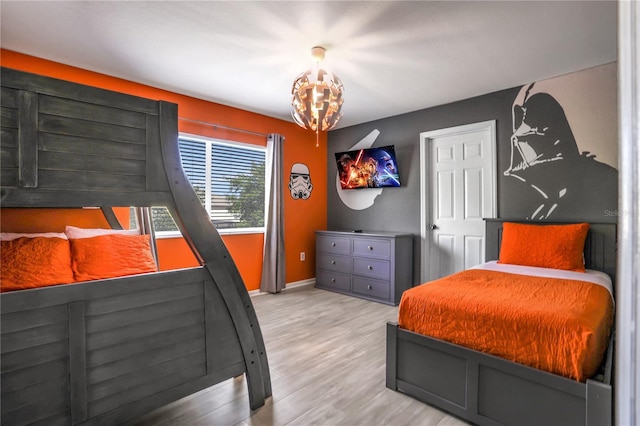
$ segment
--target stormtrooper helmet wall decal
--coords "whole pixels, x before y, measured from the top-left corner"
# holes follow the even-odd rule
[[[291,169],[290,178],[288,187],[290,191],[292,198],[297,200],[298,199],[306,200],[310,197],[313,187],[307,165],[300,163],[294,163]]]

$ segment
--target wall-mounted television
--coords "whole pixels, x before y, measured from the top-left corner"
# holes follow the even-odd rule
[[[378,188],[391,187],[401,187],[394,146],[390,145],[382,147],[375,147],[357,150],[340,152],[335,153],[340,182],[342,189]]]

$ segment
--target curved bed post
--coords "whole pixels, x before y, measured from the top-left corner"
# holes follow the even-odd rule
[[[256,314],[243,281],[224,243],[185,175],[179,160],[180,156],[177,143],[177,105],[160,101],[160,135],[161,147],[170,190],[175,204],[175,211],[169,208],[190,247],[206,268],[226,304],[236,329],[246,366],[246,375],[251,409],[256,409],[264,404],[265,398],[271,396],[271,383],[267,357],[263,339]]]

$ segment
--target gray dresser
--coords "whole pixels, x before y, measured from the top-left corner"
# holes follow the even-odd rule
[[[403,291],[412,287],[413,264],[413,235],[389,232],[365,232],[361,233],[334,231],[316,231],[316,287],[393,305],[398,305]]]

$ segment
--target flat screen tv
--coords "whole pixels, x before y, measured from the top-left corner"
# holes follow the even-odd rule
[[[381,188],[388,187],[400,187],[400,179],[395,154],[394,145],[377,147],[335,153],[340,182],[343,189]]]

